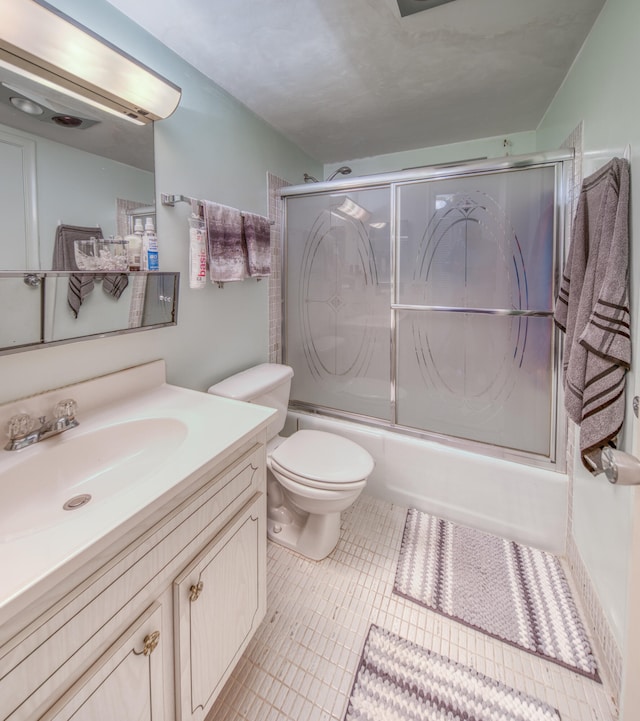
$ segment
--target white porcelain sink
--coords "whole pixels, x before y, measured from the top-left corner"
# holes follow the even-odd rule
[[[50,414],[60,400],[73,397],[77,402],[79,426],[18,451],[0,451],[0,627],[29,604],[40,604],[45,594],[57,594],[56,588],[79,569],[98,562],[101,553],[124,547],[152,518],[156,521],[218,472],[220,459],[240,448],[255,434],[265,430],[274,411],[268,408],[217,397],[166,383],[166,372],[163,360],[148,363],[0,405],[0,432],[15,414],[27,413],[35,418]],[[63,509],[64,504],[86,494],[92,497],[87,503],[69,511]]]
[[[15,463],[0,473],[0,543],[54,527],[89,507],[113,496],[137,481],[156,472],[182,444],[187,436],[188,428],[182,421],[172,418],[161,417],[130,420],[113,424],[82,434],[82,426],[20,451]],[[64,505],[69,502],[74,510],[65,510]]]

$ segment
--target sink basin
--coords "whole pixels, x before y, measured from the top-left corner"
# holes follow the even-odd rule
[[[97,430],[75,436],[72,430],[21,451],[19,461],[0,474],[0,541],[3,542],[51,528],[126,488],[134,482],[158,469],[184,441],[188,432],[187,426],[179,420],[172,418],[147,418],[127,421],[106,426]],[[62,508],[67,502],[71,510]]]

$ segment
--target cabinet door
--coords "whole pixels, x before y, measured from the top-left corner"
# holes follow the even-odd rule
[[[41,721],[144,721],[164,721],[161,648],[157,648],[161,635],[161,606],[156,603],[148,609],[43,717]]]
[[[266,613],[266,557],[265,498],[261,493],[223,529],[174,583],[174,604],[176,640],[176,702],[179,721],[202,721]]]

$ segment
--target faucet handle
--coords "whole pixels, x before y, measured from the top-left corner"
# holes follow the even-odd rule
[[[7,425],[7,436],[12,440],[26,436],[32,431],[35,425],[35,419],[30,415],[26,413],[22,413],[11,417]]]
[[[54,410],[55,419],[60,419],[65,418],[72,421],[76,415],[78,406],[76,401],[73,399],[64,399],[57,403]]]

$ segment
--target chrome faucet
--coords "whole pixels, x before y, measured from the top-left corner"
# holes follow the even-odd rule
[[[41,425],[35,429],[36,421],[32,416],[26,413],[13,416],[9,421],[7,427],[7,434],[10,439],[4,449],[10,451],[19,450],[78,426],[79,422],[75,418],[77,411],[77,402],[72,399],[67,399],[57,403],[54,410],[55,418],[48,420],[43,415],[37,420]]]

